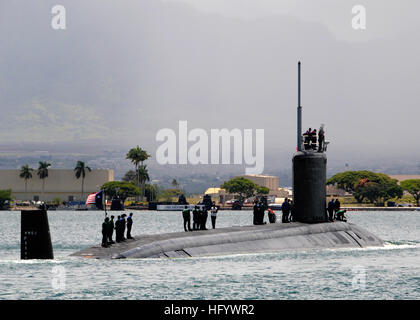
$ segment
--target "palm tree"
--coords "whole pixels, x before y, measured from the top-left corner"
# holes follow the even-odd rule
[[[141,201],[143,201],[145,190],[145,182],[150,180],[148,173],[147,165],[140,165],[138,169],[137,175],[141,184]]]
[[[31,169],[27,163],[26,165],[21,167],[20,173],[19,177],[24,179],[25,183],[25,197],[27,197],[27,181],[32,178],[32,173],[34,170],[32,167]]]
[[[91,168],[87,166],[84,165],[86,164],[82,161],[78,161],[76,166],[74,170],[75,171],[75,175],[77,179],[82,178],[82,192],[81,190],[82,196],[82,200],[84,197],[84,181],[86,174],[86,169],[89,173],[91,170]]]
[[[42,181],[42,194],[44,198],[45,183],[45,180],[48,176],[48,167],[52,166],[51,165],[50,163],[41,161],[39,163],[39,167],[37,171],[37,174]]]
[[[128,159],[135,165],[136,179],[136,186],[139,186],[140,182],[138,171],[138,166],[140,162],[143,166],[143,162],[152,156],[148,154],[147,153],[146,151],[142,149],[137,145],[136,148],[134,148],[130,149],[126,156],[126,159]]]

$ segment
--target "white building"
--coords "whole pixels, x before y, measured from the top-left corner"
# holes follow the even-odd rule
[[[0,189],[11,189],[13,199],[20,200],[51,201],[55,199],[60,199],[60,201],[84,201],[89,193],[97,192],[103,184],[110,181],[114,181],[114,174],[113,170],[103,169],[88,171],[86,169],[86,176],[84,180],[84,194],[82,198],[82,178],[76,179],[74,170],[70,169],[48,169],[48,176],[45,180],[45,184],[44,195],[42,192],[42,181],[37,174],[35,169],[32,173],[32,178],[27,181],[27,192],[25,192],[25,180],[20,177],[20,170],[0,170]]]

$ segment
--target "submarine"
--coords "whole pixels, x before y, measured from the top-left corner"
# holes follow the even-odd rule
[[[238,254],[276,252],[286,250],[341,248],[353,248],[380,247],[384,245],[383,240],[366,230],[354,224],[341,221],[329,222],[326,207],[326,170],[327,166],[326,145],[322,149],[314,150],[303,143],[302,128],[301,83],[301,63],[298,61],[298,96],[297,119],[297,150],[293,157],[293,178],[294,222],[286,223],[275,223],[260,225],[238,226],[201,231],[168,233],[149,235],[135,236],[135,240],[128,240],[124,242],[114,244],[108,248],[102,248],[99,244],[72,254],[72,256],[101,259],[150,258],[175,258]]]

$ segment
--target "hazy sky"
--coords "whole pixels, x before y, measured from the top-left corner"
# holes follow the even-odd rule
[[[402,32],[409,32],[419,26],[418,21],[418,15],[414,13],[419,7],[418,1],[414,0],[393,1],[389,0],[369,0],[365,1],[333,0],[220,0],[163,0],[171,2],[184,2],[192,5],[197,9],[203,12],[214,13],[222,15],[226,17],[248,19],[261,19],[271,16],[281,16],[283,15],[292,16],[306,22],[315,22],[326,26],[333,35],[340,41],[362,41],[379,37],[388,38],[391,36],[395,36]],[[363,33],[355,32],[350,26],[350,18],[352,6],[362,4],[366,8],[368,16],[368,27]]]
[[[304,127],[317,127],[324,122],[332,156],[350,150],[354,155],[420,154],[418,141],[420,76],[420,1],[346,1],[206,0],[162,1],[63,0],[58,3],[66,7],[67,30],[52,30],[51,25],[51,8],[58,2],[2,0],[0,6],[0,145],[39,144],[65,144],[71,149],[78,143],[103,145],[118,144],[125,146],[137,144],[153,150],[160,144],[155,141],[156,131],[165,127],[177,129],[178,120],[188,120],[190,128],[265,129],[265,151],[283,156],[296,150],[297,61],[302,60],[302,103],[304,110]],[[352,30],[352,7],[355,3],[365,5],[367,12],[367,30]]]

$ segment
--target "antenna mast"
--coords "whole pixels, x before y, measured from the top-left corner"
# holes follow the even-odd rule
[[[301,63],[299,60],[298,65],[298,98],[297,117],[297,151],[301,151],[302,149],[302,116],[301,97]]]

